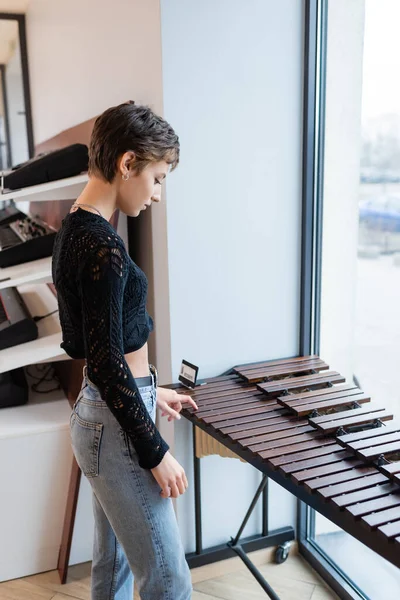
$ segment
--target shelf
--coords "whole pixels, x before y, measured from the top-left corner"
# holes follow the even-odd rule
[[[34,363],[53,360],[53,358],[60,360],[63,355],[65,360],[70,358],[60,347],[62,336],[58,313],[56,313],[37,322],[40,337],[35,340],[0,350],[0,373],[23,366]],[[57,308],[57,300],[47,285],[40,283],[30,283],[16,287],[21,294],[32,316],[43,315],[48,313]]]
[[[84,173],[73,177],[62,179],[25,188],[18,190],[2,190],[0,196],[1,201],[7,200],[22,201],[26,200],[31,201],[71,200],[76,198],[80,193],[88,181],[88,174]]]
[[[4,289],[9,287],[22,285],[26,283],[52,283],[51,262],[51,256],[9,267],[0,268],[0,289]]]
[[[30,389],[28,403],[19,406],[3,408],[1,409],[0,430],[0,439],[10,438],[43,433],[56,430],[65,429],[69,428],[69,419],[71,412],[71,408],[67,399],[62,389],[52,391],[48,393],[35,392]],[[31,378],[25,370],[25,372],[29,386],[37,380]],[[44,382],[43,389],[45,384],[50,389],[53,382]],[[34,364],[29,368],[34,373]]]

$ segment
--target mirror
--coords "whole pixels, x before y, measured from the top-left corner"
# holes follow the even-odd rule
[[[33,156],[33,142],[31,112],[29,93],[29,79],[27,59],[25,24],[25,15],[0,13],[0,170],[7,170],[24,162]]]

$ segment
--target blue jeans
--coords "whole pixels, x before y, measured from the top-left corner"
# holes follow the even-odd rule
[[[82,386],[70,416],[70,430],[72,447],[77,463],[92,487],[93,509],[95,525],[91,577],[91,600],[133,600],[133,578],[142,600],[190,600],[192,596],[191,574],[186,559],[171,498],[160,497],[161,488],[150,471],[139,466],[137,454],[130,439],[122,429],[100,394],[98,388],[88,379],[85,365]],[[141,396],[154,422],[156,414],[156,391],[157,383],[154,368],[150,365],[151,375],[136,379]]]

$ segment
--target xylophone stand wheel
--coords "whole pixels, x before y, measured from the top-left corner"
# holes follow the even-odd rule
[[[278,564],[285,562],[288,557],[291,545],[291,542],[288,541],[281,545],[277,547],[276,551],[275,552],[275,562]]]

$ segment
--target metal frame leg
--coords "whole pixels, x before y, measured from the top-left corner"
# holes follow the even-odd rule
[[[241,559],[268,595],[273,600],[280,600],[279,597],[270,586],[261,573],[247,555],[241,544],[239,542],[240,537],[250,516],[254,509],[261,494],[267,489],[268,481],[268,477],[264,474],[254,497],[239,529],[236,535],[228,544]],[[265,502],[263,505],[263,510],[265,507]]]
[[[277,545],[286,547],[295,537],[293,527],[284,527],[269,534],[268,517],[268,476],[264,474],[253,499],[239,528],[236,536],[226,543],[212,548],[203,549],[202,538],[201,483],[200,460],[196,454],[196,445],[195,426],[193,422],[193,450],[194,472],[194,484],[196,548],[195,552],[186,554],[186,559],[190,568],[193,568],[228,558],[235,554],[239,556],[264,590],[272,600],[280,600],[274,591],[269,585],[261,573],[247,555],[248,552]],[[262,495],[262,534],[250,536],[239,543],[242,533],[258,501]]]

